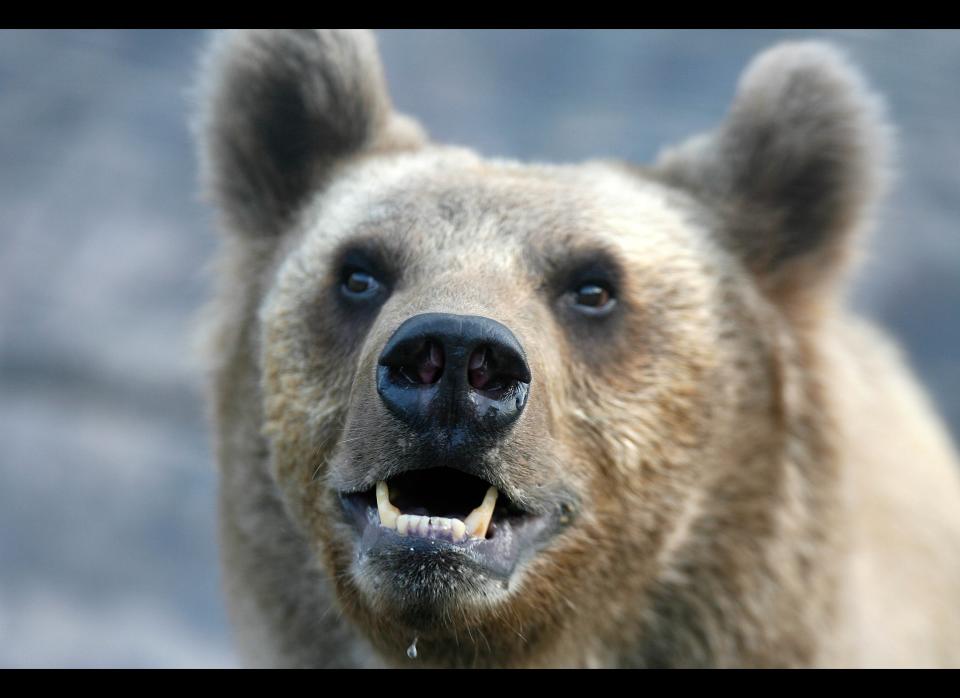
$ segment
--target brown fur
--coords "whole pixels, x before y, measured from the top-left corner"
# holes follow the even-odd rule
[[[245,664],[274,666],[409,666],[405,651],[416,636],[420,666],[960,666],[960,485],[953,447],[890,342],[841,307],[838,288],[849,258],[882,188],[888,138],[880,108],[857,74],[830,48],[816,44],[782,45],[760,56],[748,69],[727,120],[718,130],[666,153],[649,169],[601,162],[566,167],[483,160],[469,151],[430,144],[414,123],[391,110],[372,36],[358,32],[234,32],[217,40],[205,73],[205,108],[199,120],[205,183],[227,227],[217,301],[211,313],[223,552],[229,602]],[[534,510],[561,501],[569,525],[503,582],[448,569],[372,566],[356,560],[354,535],[341,516],[336,491],[372,486],[370,473],[398,470],[419,448],[377,400],[372,371],[387,339],[406,318],[426,312],[487,316],[508,326],[525,347],[534,379],[524,416],[482,463],[503,492]],[[351,311],[337,301],[342,254],[358,245],[381,261],[389,276],[390,296],[371,312]],[[616,280],[617,311],[606,319],[584,321],[566,303],[573,271],[587,263],[602,263]]]

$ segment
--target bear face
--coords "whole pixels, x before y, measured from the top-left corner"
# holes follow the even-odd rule
[[[224,34],[211,50],[201,128],[206,186],[228,228],[216,316],[215,404],[228,587],[238,625],[247,626],[251,663],[322,664],[405,663],[412,640],[423,663],[440,666],[799,665],[815,662],[836,607],[840,462],[831,408],[819,375],[818,331],[831,312],[854,235],[863,227],[883,182],[886,130],[878,104],[836,51],[817,44],[788,44],[761,55],[745,73],[727,120],[716,130],[664,153],[652,168],[607,162],[555,167],[483,159],[467,150],[430,143],[417,125],[391,109],[372,37],[362,32],[268,32]]]
[[[725,331],[741,313],[740,328],[754,324],[750,289],[713,272],[725,256],[668,204],[670,193],[613,167],[527,168],[507,163],[488,165],[466,152],[431,149],[363,162],[343,172],[306,218],[299,239],[280,267],[261,311],[265,429],[272,446],[274,476],[340,583],[342,598],[359,600],[350,608],[388,649],[402,650],[418,635],[422,652],[435,658],[463,627],[506,640],[498,654],[521,657],[537,634],[549,635],[565,599],[597,594],[596,573],[615,584],[605,595],[640,591],[622,578],[625,559],[638,566],[629,576],[644,580],[703,486],[703,464],[719,458],[743,462],[737,423],[747,419],[773,432],[775,358],[757,326],[747,333],[749,341]],[[528,370],[526,395],[506,385],[507,400],[525,400],[521,414],[504,428],[490,427],[457,398],[481,400],[484,409],[501,401],[489,392],[452,383],[469,369],[452,356],[462,343],[502,349],[481,325],[473,338],[469,319],[492,319],[514,335]],[[382,481],[403,512],[466,519],[491,485],[500,493],[487,541],[387,534],[377,514],[376,487]],[[441,318],[414,342],[436,341],[444,370],[435,382],[419,380],[416,355],[400,366],[399,389],[381,367],[392,340],[414,321]],[[414,394],[413,417],[392,411],[387,389]],[[504,614],[524,619],[524,640],[502,628]],[[377,285],[358,294],[348,289],[356,274]],[[603,289],[599,305],[589,293],[594,286]],[[584,580],[564,570],[591,570]],[[447,334],[444,317],[457,323]]]

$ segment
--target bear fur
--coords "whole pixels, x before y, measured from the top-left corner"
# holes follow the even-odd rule
[[[960,471],[950,438],[890,339],[843,306],[842,287],[886,181],[891,140],[881,104],[839,52],[817,42],[784,43],[759,55],[744,73],[728,115],[719,128],[666,151],[651,167],[600,161],[562,167],[484,159],[469,150],[432,143],[415,122],[392,109],[372,34],[364,31],[235,31],[216,36],[203,67],[198,128],[203,182],[224,227],[218,290],[209,315],[225,588],[244,664],[281,667],[671,667],[960,666]],[[459,566],[456,556],[365,557],[340,497],[370,488],[421,458],[424,447],[383,407],[374,384],[378,355],[405,319],[431,312],[488,317],[508,327],[524,347],[532,376],[527,406],[511,431],[476,455],[478,472],[529,512],[562,512],[557,530],[526,552],[505,579]],[[375,301],[345,300],[345,275],[357,253],[379,285]],[[615,301],[606,315],[585,311],[577,290],[599,279]]]

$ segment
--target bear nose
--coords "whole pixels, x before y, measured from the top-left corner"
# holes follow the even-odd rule
[[[436,313],[427,313],[408,318],[393,334],[382,351],[377,368],[377,392],[392,414],[419,433],[436,438],[442,434],[451,446],[478,446],[485,440],[499,435],[518,419],[527,401],[532,376],[521,344],[507,327],[489,318]]]

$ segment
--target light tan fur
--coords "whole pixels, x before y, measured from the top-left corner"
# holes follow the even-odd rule
[[[372,37],[364,33],[235,32],[217,40],[205,72],[206,103],[199,120],[205,183],[228,228],[220,263],[220,288],[211,316],[223,555],[228,597],[244,663],[259,666],[403,666],[415,637],[421,666],[960,666],[960,478],[952,444],[891,342],[842,307],[845,270],[883,186],[888,133],[879,102],[839,54],[819,43],[776,46],[749,67],[724,125],[666,153],[649,169],[602,161],[573,166],[522,165],[430,143],[417,125],[390,107]],[[481,458],[513,500],[534,508],[562,500],[569,525],[521,562],[506,582],[450,570],[375,567],[356,556],[356,535],[343,519],[337,492],[370,487],[370,472],[391,472],[418,447],[379,402],[373,382],[377,356],[402,321],[426,311],[487,316],[509,327],[525,348],[533,377],[528,405],[514,429]],[[390,273],[390,295],[370,311],[348,310],[338,298],[343,250],[362,244],[379,251]],[[600,259],[615,271],[616,313],[588,322],[568,305],[570,270],[585,259]]]

